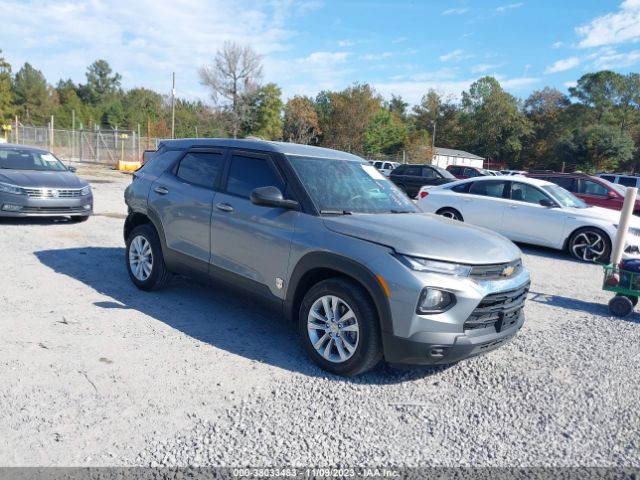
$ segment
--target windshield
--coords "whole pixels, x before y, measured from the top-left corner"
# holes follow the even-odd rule
[[[455,179],[456,177],[447,170],[438,166],[433,165],[431,166],[435,169],[445,178]]]
[[[0,149],[0,168],[5,169],[24,170],[47,171],[67,171],[66,167],[55,157],[50,153],[24,149],[14,148],[16,149]]]
[[[622,185],[618,184],[615,184],[601,177],[598,178],[604,183],[611,189],[615,191],[622,196],[626,196],[626,187]]]
[[[288,156],[293,167],[319,211],[325,214],[354,213],[412,213],[420,211],[392,182],[387,179],[374,167],[365,162],[361,163],[352,161],[310,157]]]
[[[568,191],[561,187],[557,185],[546,185],[541,187],[555,199],[560,205],[564,207],[583,208],[588,208],[588,205]]]

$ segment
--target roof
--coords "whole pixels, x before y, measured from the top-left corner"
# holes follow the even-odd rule
[[[27,145],[18,144],[4,143],[0,143],[0,149],[18,149],[36,151],[42,153],[48,153],[50,152],[46,149],[40,147]]]
[[[520,175],[509,175],[507,176],[489,176],[475,177],[445,184],[443,186],[449,187],[455,185],[463,183],[479,182],[492,181],[515,181],[540,187],[550,185],[557,185],[547,181],[532,177],[528,177]]]
[[[484,158],[468,152],[460,150],[448,149],[449,148],[434,147],[435,155],[449,156],[483,160]]]
[[[208,138],[186,138],[188,139],[162,140],[161,144],[171,148],[187,148],[195,146],[208,147],[218,147],[239,148],[253,150],[303,156],[307,156],[354,161],[362,162],[363,159],[355,155],[341,151],[320,147],[283,142],[267,141],[250,139]]]

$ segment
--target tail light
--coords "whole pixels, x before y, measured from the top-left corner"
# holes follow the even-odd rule
[[[428,196],[429,195],[428,191],[420,191],[419,196],[421,197],[419,198],[424,198]]]

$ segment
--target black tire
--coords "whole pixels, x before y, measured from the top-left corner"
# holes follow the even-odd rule
[[[132,230],[127,239],[126,244],[125,264],[129,275],[133,283],[140,289],[145,291],[162,289],[168,284],[172,276],[171,272],[167,268],[165,263],[159,238],[155,228],[150,224],[144,224],[136,227]],[[151,248],[151,271],[147,278],[143,279],[138,279],[132,269],[130,259],[132,244],[136,237],[141,237],[148,242]]]
[[[443,208],[435,212],[439,215],[455,220],[463,222],[464,220],[460,212],[453,208],[452,208],[446,207],[448,208]]]
[[[624,296],[630,300],[633,306],[633,307],[637,306],[639,298],[637,296],[633,296],[620,294],[616,294],[616,296]]]
[[[630,314],[633,310],[634,306],[631,299],[625,296],[621,295],[617,295],[611,299],[608,304],[610,313],[615,316],[624,317]]]
[[[575,258],[581,261],[594,262],[606,264],[609,262],[612,247],[610,238],[605,232],[597,228],[591,227],[586,227],[578,230],[573,233],[569,239],[568,244],[569,253]],[[584,253],[586,249],[593,248],[594,249]],[[585,245],[590,243],[590,246],[581,247],[581,245]]]
[[[320,282],[313,286],[305,295],[300,308],[298,321],[299,331],[304,348],[312,359],[323,369],[339,375],[354,376],[365,372],[375,367],[383,357],[382,352],[380,328],[377,312],[371,299],[363,288],[354,281],[344,278],[332,278]],[[353,311],[359,327],[357,343],[351,357],[344,361],[339,362],[327,360],[315,349],[307,326],[309,313],[314,303],[327,295],[338,297],[342,301]],[[334,342],[333,350],[338,353],[337,347]]]
[[[79,223],[86,222],[89,218],[89,216],[74,216],[70,217],[71,221],[75,223]]]

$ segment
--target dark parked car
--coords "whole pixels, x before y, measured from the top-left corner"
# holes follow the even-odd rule
[[[624,192],[625,187],[612,183],[602,178],[579,173],[568,173],[549,172],[551,173],[528,172],[526,176],[548,181],[556,184],[564,188],[583,200],[586,204],[616,210],[621,210],[623,205],[625,193]],[[640,198],[635,203],[634,214],[640,215]]]
[[[159,150],[134,176],[124,195],[130,211],[124,226],[126,268],[133,283],[142,290],[158,289],[167,284],[173,272],[228,282],[273,305],[283,316],[297,323],[304,348],[321,367],[338,374],[355,375],[374,367],[382,358],[391,363],[429,364],[450,363],[498,348],[517,333],[524,321],[523,308],[529,285],[529,274],[521,263],[519,248],[498,234],[422,212],[374,167],[355,155],[323,148],[288,143],[223,139],[183,139],[162,142]],[[242,328],[264,328],[263,316],[246,323]],[[265,345],[267,349],[279,349],[282,345]]]
[[[402,164],[392,171],[389,178],[402,190],[410,197],[415,197],[423,186],[432,186],[444,184],[457,180],[454,176],[446,170],[437,166],[420,164]]]
[[[492,175],[491,173],[481,168],[474,167],[461,165],[448,165],[445,169],[458,179],[464,179]]]
[[[75,221],[84,221],[92,214],[93,200],[91,188],[87,182],[76,176],[71,168],[67,167],[51,153],[40,148],[10,144],[0,144],[0,217],[54,216],[68,216]]]

